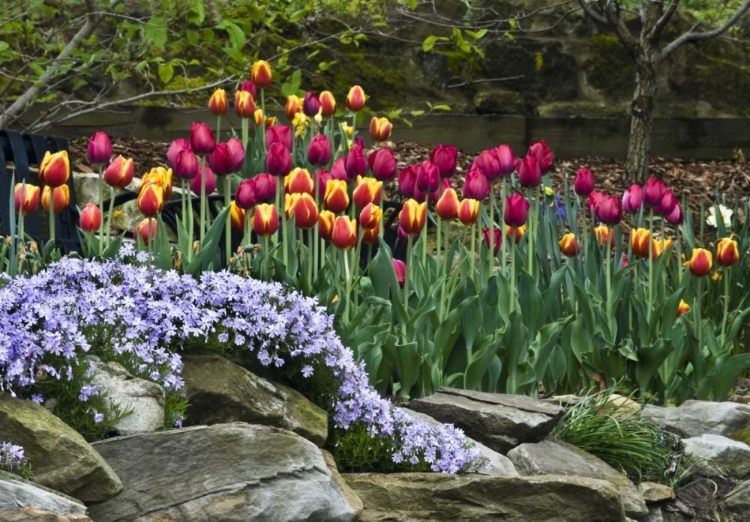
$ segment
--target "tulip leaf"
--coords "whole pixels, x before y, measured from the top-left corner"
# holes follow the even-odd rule
[[[124,237],[124,233],[114,238],[103,252],[103,258],[108,259],[112,259],[116,258],[119,253]]]
[[[666,339],[658,339],[653,345],[645,346],[637,351],[637,360],[638,364],[635,365],[635,376],[637,384],[641,390],[646,390],[651,389],[650,383],[663,363],[672,352],[674,347],[671,341]]]

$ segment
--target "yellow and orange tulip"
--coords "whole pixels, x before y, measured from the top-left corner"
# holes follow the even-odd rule
[[[249,118],[254,116],[256,109],[253,97],[251,93],[246,91],[237,91],[235,97],[234,107],[236,115],[242,118]]]
[[[218,116],[224,115],[228,108],[228,102],[226,92],[224,89],[216,89],[210,98],[208,105],[209,110],[214,114]]]
[[[287,118],[292,122],[295,118],[296,114],[300,112],[302,107],[302,100],[298,96],[294,95],[288,95],[285,106],[285,114]]]
[[[156,183],[162,187],[164,199],[170,199],[172,192],[172,169],[161,167],[155,167],[142,177],[142,185],[150,183]]]
[[[690,307],[687,302],[683,301],[685,300],[680,300],[676,313],[676,316],[679,317],[684,314],[690,311]]]
[[[335,213],[340,213],[345,211],[349,205],[349,199],[346,182],[342,180],[329,180],[326,185],[324,201],[325,208]]]
[[[272,71],[269,62],[264,60],[260,60],[253,63],[251,70],[251,80],[258,88],[268,88],[272,82]]]
[[[14,188],[15,194],[15,211],[24,215],[27,215],[35,211],[39,207],[41,191],[40,187],[26,183],[17,183]]]
[[[338,248],[344,250],[348,250],[356,246],[357,242],[357,221],[347,216],[338,216],[334,223],[331,241]]]
[[[365,229],[368,230],[379,228],[383,213],[381,208],[373,203],[370,203],[364,208],[360,214],[360,226]]]
[[[388,119],[384,117],[381,118],[373,117],[370,124],[369,130],[371,138],[375,141],[379,142],[387,140],[390,136],[392,131],[392,125]]]
[[[237,231],[244,232],[245,218],[245,210],[236,205],[236,204],[233,200],[230,204],[230,210],[229,214],[232,228]]]
[[[70,176],[70,165],[67,151],[63,150],[55,153],[46,152],[39,167],[39,175],[40,183],[52,187],[58,187],[66,183]]]
[[[615,245],[615,238],[612,229],[605,225],[600,225],[594,228],[594,234],[597,241],[602,247],[608,243],[612,249]]]
[[[727,267],[732,266],[738,263],[740,256],[737,242],[730,238],[724,238],[719,240],[716,247],[716,260],[719,265]]]
[[[577,241],[575,234],[569,232],[564,234],[560,240],[559,243],[561,251],[565,256],[570,257],[574,257],[578,255],[581,251],[581,247],[580,242]]]
[[[364,107],[366,102],[366,98],[365,93],[361,86],[357,85],[351,87],[347,95],[346,100],[346,106],[350,111],[354,112],[358,112]]]
[[[426,220],[427,206],[426,202],[420,203],[413,199],[407,199],[404,203],[401,211],[399,215],[399,224],[402,230],[407,234],[412,235],[419,234],[425,226]]]
[[[458,211],[458,218],[465,226],[473,225],[477,220],[481,203],[477,200],[468,198],[461,201]]]
[[[353,192],[352,197],[356,206],[361,209],[365,208],[368,204],[372,203],[376,205],[380,205],[382,198],[383,182],[371,177],[364,177],[358,176],[357,178],[356,187]]]
[[[263,237],[267,237],[276,233],[279,228],[279,220],[276,206],[271,204],[262,203],[257,205],[252,220],[252,227],[254,232],[258,235]]]
[[[319,94],[319,99],[321,106],[321,113],[323,117],[330,117],[334,115],[336,111],[337,106],[335,98],[333,94],[329,91],[324,91]]]
[[[45,211],[49,212],[50,208],[50,197],[54,189],[54,213],[57,214],[66,210],[70,202],[70,192],[67,184],[52,189],[50,186],[45,186],[41,195],[41,205]]]
[[[284,185],[285,193],[307,193],[312,195],[314,190],[314,182],[308,170],[303,168],[295,168],[284,178]]]
[[[458,215],[460,203],[457,193],[452,187],[444,190],[442,195],[437,201],[435,209],[438,216],[444,220],[454,220]]]
[[[164,203],[164,191],[161,185],[155,181],[141,185],[137,199],[137,205],[140,211],[147,217],[153,217],[162,211]]]
[[[706,276],[711,271],[713,263],[713,257],[711,252],[702,248],[694,248],[692,254],[691,259],[684,263],[684,266],[688,266],[692,274],[698,277]]]
[[[318,210],[315,201],[311,195],[307,193],[293,193],[285,195],[285,210],[286,216],[289,220],[294,214],[295,222],[295,227],[305,229],[312,228],[317,223],[318,217]]]
[[[140,236],[146,246],[155,238],[157,232],[158,222],[156,219],[151,218],[147,217],[140,222],[136,227],[136,233]]]
[[[332,236],[335,219],[336,217],[334,213],[328,210],[323,210],[319,213],[318,222],[318,229],[319,235],[322,239],[326,240],[330,240]]]

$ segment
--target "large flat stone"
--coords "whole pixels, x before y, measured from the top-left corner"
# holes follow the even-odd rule
[[[439,388],[437,394],[412,401],[407,405],[410,409],[424,413],[443,423],[451,423],[465,431],[468,436],[501,453],[505,453],[514,447],[525,442],[535,442],[541,440],[552,430],[564,413],[564,409],[559,406],[524,396],[487,393],[449,388]]]
[[[0,440],[8,440],[23,447],[27,458],[31,461],[33,465],[30,477],[34,482],[64,493],[87,503],[102,502],[118,494],[123,489],[120,480],[112,469],[92,447],[76,432],[61,420],[41,406],[29,401],[15,399],[6,394],[0,394]]]
[[[750,405],[731,402],[687,401],[678,407],[661,407],[648,405],[643,408],[640,418],[650,421],[668,431],[676,434],[684,438],[693,437],[698,437],[704,434],[721,435],[750,445]]]
[[[356,517],[356,510],[338,486],[319,448],[309,441],[287,430],[241,423],[196,427],[114,438],[95,443],[95,447],[123,479],[124,489],[119,496],[90,508],[92,518],[98,522],[111,522],[125,520],[152,521],[158,520],[243,522],[248,520],[276,522],[309,520],[314,521],[348,522]]]
[[[750,474],[750,448],[747,444],[718,435],[705,434],[698,437],[687,438],[682,440],[684,447],[684,455],[687,461],[693,464],[704,476],[721,476],[726,475],[737,478],[742,478]]]
[[[546,476],[532,477],[514,477],[412,473],[397,474],[343,474],[344,478],[363,502],[362,521],[412,522],[417,521],[446,521],[465,522],[501,520],[505,522],[572,522],[593,521],[604,522],[625,521],[625,515],[618,494],[612,485],[605,481],[579,477]]]
[[[522,475],[564,475],[585,477],[607,481],[615,487],[619,494],[627,515],[634,518],[643,517],[649,513],[643,498],[634,484],[628,479],[626,475],[617,471],[600,459],[572,445],[559,441],[550,439],[536,444],[527,443],[520,445],[509,452],[508,457]]]
[[[185,392],[190,404],[186,425],[208,425],[235,422],[243,422],[280,427],[294,432],[323,447],[327,437],[328,421],[326,412],[295,390],[260,377],[222,357],[215,355],[190,355],[184,357],[183,377],[185,382]]]
[[[71,514],[61,515],[48,511],[28,506],[23,508],[0,510],[0,521],[5,522],[93,522],[89,517],[84,514]]]
[[[57,492],[22,479],[15,475],[0,471],[0,513],[8,511],[5,516],[0,514],[0,521],[10,520],[11,512],[19,511],[26,507],[33,507],[55,515],[86,514],[86,506],[81,502]],[[26,520],[21,518],[17,520]]]

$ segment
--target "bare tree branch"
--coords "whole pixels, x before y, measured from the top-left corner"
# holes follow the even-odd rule
[[[578,0],[586,15],[601,25],[608,25],[607,19],[603,16],[595,11],[591,4],[596,0]]]
[[[695,41],[701,41],[713,38],[721,35],[734,25],[750,8],[750,0],[745,0],[741,6],[737,10],[724,24],[712,30],[703,32],[694,32],[695,27],[683,34],[668,45],[662,51],[662,59],[668,56],[682,45],[688,42]]]
[[[526,76],[520,75],[518,76],[506,77],[500,78],[482,79],[467,81],[462,83],[449,85],[446,88],[448,89],[460,87],[473,84],[480,83],[495,82],[508,81],[522,79]]]

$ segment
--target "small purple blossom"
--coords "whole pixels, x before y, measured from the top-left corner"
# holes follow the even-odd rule
[[[96,395],[98,391],[96,386],[92,385],[83,385],[80,391],[79,398],[80,402],[86,402],[91,396]]]
[[[95,409],[94,412],[94,421],[95,423],[99,423],[103,422],[104,418],[104,414],[96,411]]]
[[[35,403],[40,405],[44,402],[44,398],[42,394],[38,393],[36,393],[31,395],[31,401]]]
[[[0,467],[5,467],[11,469],[22,466],[27,462],[24,454],[24,450],[21,446],[12,444],[8,442],[0,442]]]

